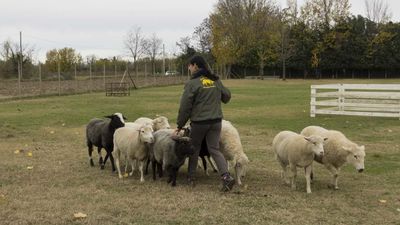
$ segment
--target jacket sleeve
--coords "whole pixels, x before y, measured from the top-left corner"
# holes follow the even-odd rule
[[[195,94],[192,86],[189,81],[185,86],[184,89],[180,102],[180,106],[178,114],[177,123],[177,127],[180,128],[184,127],[187,121],[189,120],[193,106],[194,96]]]
[[[219,81],[221,89],[221,101],[226,104],[227,103],[229,102],[231,98],[231,94],[230,90],[223,85],[221,81]]]

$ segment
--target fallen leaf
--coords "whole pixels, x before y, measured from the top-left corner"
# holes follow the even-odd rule
[[[87,216],[88,215],[80,212],[77,213],[74,213],[74,217],[77,218],[86,218]]]
[[[33,155],[32,152],[28,152],[27,156],[28,155],[30,157],[34,156]]]
[[[400,208],[397,208],[397,211],[400,212]]]
[[[388,129],[388,132],[391,133],[393,131],[390,129]]]
[[[50,134],[54,134],[55,132],[54,131],[50,131]]]
[[[65,123],[62,123],[62,126],[65,126]]]
[[[14,151],[15,154],[19,154],[20,152],[20,150],[18,149]]]
[[[28,171],[29,170],[32,170],[33,168],[33,166],[27,166]]]
[[[379,200],[380,203],[387,203],[387,200]]]
[[[127,174],[126,172],[123,176],[124,178],[125,176],[125,178],[129,176],[128,172]]]

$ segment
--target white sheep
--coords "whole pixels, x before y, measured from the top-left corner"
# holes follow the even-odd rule
[[[135,124],[144,124],[148,123],[152,124],[154,132],[155,131],[162,129],[169,129],[170,127],[170,125],[167,118],[163,116],[158,116],[157,118],[153,119],[148,118],[144,117],[141,117],[135,120],[133,123],[131,122],[124,124],[127,126],[131,126]]]
[[[295,181],[297,174],[297,167],[301,167],[305,169],[306,186],[307,193],[311,193],[311,189],[310,184],[311,180],[310,176],[312,167],[311,166],[315,155],[319,156],[324,154],[324,150],[323,145],[326,138],[322,138],[321,136],[314,135],[307,137],[303,136],[291,131],[282,131],[275,136],[272,143],[272,147],[276,155],[276,157],[282,168],[284,177],[286,183],[289,184],[287,173],[287,167],[290,166],[290,175],[289,173],[291,189],[296,190],[296,185]]]
[[[246,170],[249,160],[245,153],[244,153],[239,134],[236,128],[228,121],[222,119],[222,125],[220,137],[220,150],[224,156],[227,161],[232,161],[234,165],[235,174],[235,178],[238,184],[238,185],[242,185],[241,178],[245,176]]]
[[[146,145],[154,142],[153,131],[152,126],[148,124],[140,125],[140,128],[128,127],[124,127],[116,130],[114,134],[114,150],[116,154],[115,161],[116,166],[118,171],[119,178],[123,177],[121,173],[120,167],[120,163],[119,163],[121,155],[125,156],[126,162],[125,172],[129,162],[131,164],[132,170],[128,175],[132,176],[134,169],[134,165],[133,161],[138,159],[139,163],[139,169],[141,177],[140,178],[140,182],[144,182],[143,170],[143,166],[144,162],[148,159],[148,153],[149,149]]]
[[[332,183],[328,185],[331,188],[338,190],[338,176],[340,169],[345,163],[349,163],[355,167],[358,172],[363,172],[364,168],[365,148],[364,146],[360,146],[346,138],[344,134],[339,131],[333,130],[328,130],[324,128],[317,126],[308,126],[301,131],[301,134],[306,135],[316,134],[321,135],[328,138],[328,140],[324,146],[325,153],[323,157],[316,157],[314,161],[321,163],[329,170],[332,175]]]

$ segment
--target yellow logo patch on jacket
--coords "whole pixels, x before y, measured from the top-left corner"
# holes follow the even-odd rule
[[[203,88],[210,88],[215,87],[214,82],[213,80],[209,79],[206,77],[201,77],[200,80],[202,82]]]

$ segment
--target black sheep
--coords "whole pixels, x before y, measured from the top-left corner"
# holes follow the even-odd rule
[[[88,124],[86,128],[86,134],[88,150],[90,166],[94,166],[93,159],[92,160],[93,145],[98,147],[98,151],[99,157],[99,163],[102,170],[109,157],[110,157],[112,167],[112,171],[115,171],[114,160],[112,155],[113,147],[113,137],[115,130],[121,127],[124,127],[124,119],[127,119],[120,113],[115,113],[109,116],[104,116],[109,119],[101,119],[95,118],[91,120]],[[101,154],[101,149],[104,148],[107,152],[103,162]]]

